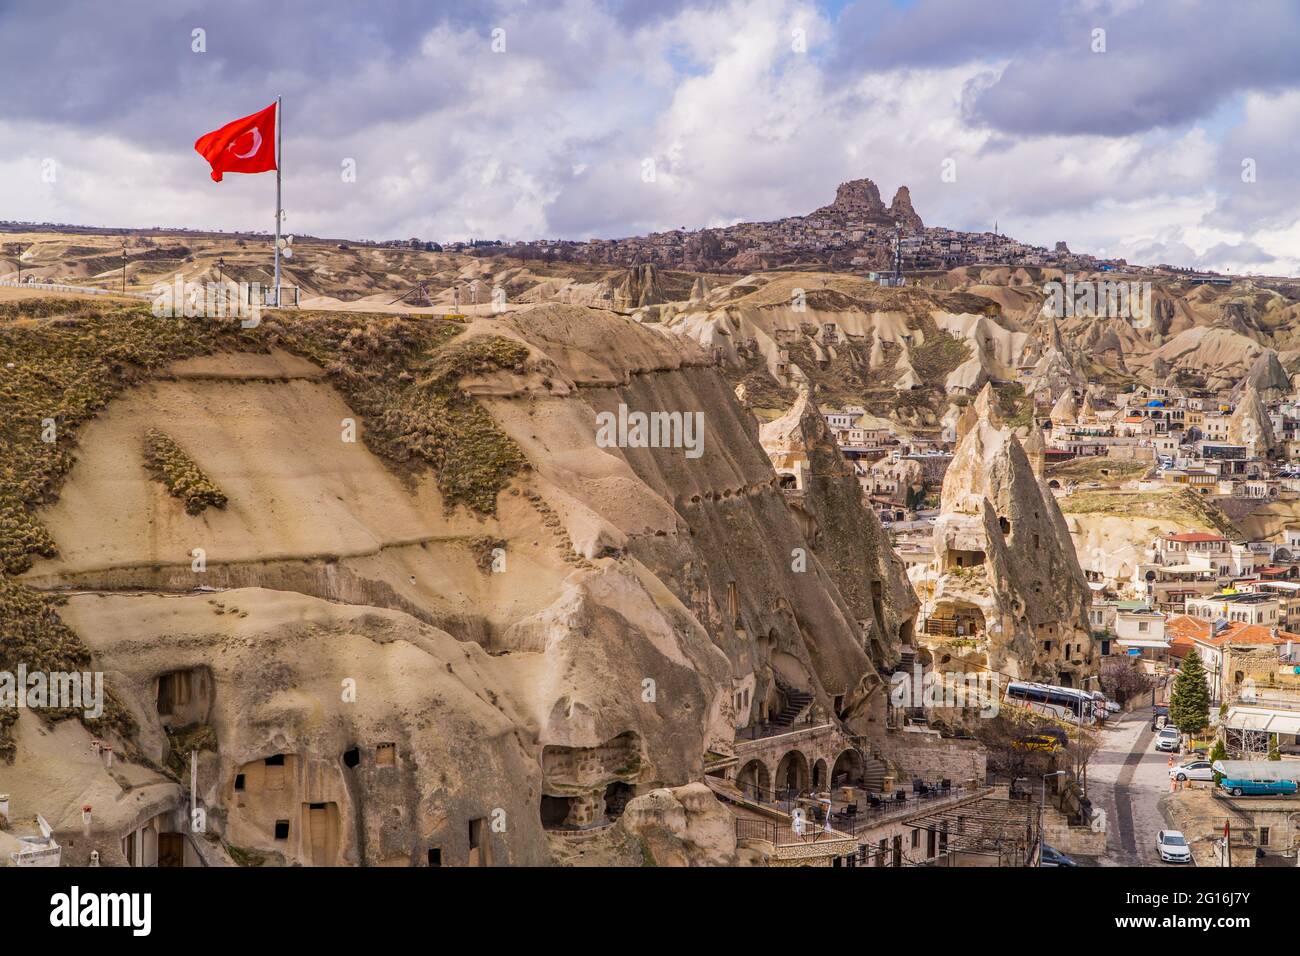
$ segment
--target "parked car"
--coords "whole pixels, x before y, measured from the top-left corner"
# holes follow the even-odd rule
[[[1044,844],[1041,851],[1040,867],[1077,867],[1077,863],[1066,855],[1045,844]]]
[[[1093,712],[1096,719],[1100,721],[1104,721],[1114,713],[1118,713],[1120,709],[1118,705],[1108,700],[1103,693],[1099,691],[1095,691],[1091,694],[1093,701]]]
[[[1152,730],[1158,730],[1164,727],[1168,721],[1168,708],[1164,705],[1153,705],[1152,722]]]
[[[1162,862],[1181,863],[1191,863],[1192,859],[1190,848],[1184,836],[1180,831],[1170,830],[1160,830],[1157,835],[1157,849]]]
[[[1155,740],[1155,750],[1163,752],[1176,752],[1179,748],[1181,741],[1181,733],[1174,727],[1168,726],[1161,729],[1157,734]]]
[[[1230,778],[1225,776],[1220,782],[1221,787],[1235,797],[1246,796],[1263,796],[1294,795],[1298,789],[1296,781],[1286,780],[1254,780],[1239,778]]]
[[[1208,781],[1213,779],[1213,772],[1211,764],[1208,760],[1191,760],[1169,770],[1169,776],[1179,781],[1192,780],[1201,780]]]
[[[1013,742],[1013,747],[1018,749],[1048,752],[1056,752],[1068,745],[1068,736],[1061,728],[1047,727],[1034,733],[1021,736]]]

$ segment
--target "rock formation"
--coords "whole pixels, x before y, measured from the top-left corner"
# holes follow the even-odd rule
[[[1248,386],[1256,391],[1263,400],[1277,399],[1290,390],[1289,378],[1274,349],[1269,348],[1261,352],[1251,365],[1244,378]]]
[[[959,440],[943,483],[940,512],[934,536],[936,582],[926,608],[925,642],[936,652],[953,641],[973,642],[980,662],[1004,674],[1078,686],[1083,677],[1095,672],[1096,662],[1087,614],[1091,596],[1062,515],[1050,491],[1035,474],[1028,456],[1009,428],[1000,421],[991,387],[986,386],[958,423]]]
[[[1078,418],[1079,412],[1073,389],[1066,389],[1061,394],[1049,413],[1049,418],[1053,423],[1066,424],[1074,424]]]
[[[897,222],[910,231],[919,231],[924,228],[922,220],[912,206],[909,189],[905,186],[900,186],[888,208],[883,202],[877,186],[872,180],[864,178],[843,183],[838,186],[834,202],[816,210],[807,217],[811,219],[828,218],[836,221],[889,224]]]
[[[830,205],[821,207],[810,214],[810,218],[825,217],[847,217],[860,221],[887,221],[890,215],[880,196],[879,189],[871,179],[863,178],[842,183],[837,187],[835,199]]]
[[[1246,446],[1249,457],[1265,457],[1277,453],[1280,445],[1274,434],[1270,418],[1262,400],[1253,383],[1248,380],[1245,391],[1233,411],[1228,424],[1227,442]]]
[[[629,268],[626,274],[613,293],[615,304],[622,308],[634,309],[665,302],[666,296],[660,287],[657,267],[651,263]]]
[[[897,191],[889,207],[889,216],[908,230],[919,231],[924,228],[922,219],[915,211],[911,203],[910,192],[906,186],[900,186]]]

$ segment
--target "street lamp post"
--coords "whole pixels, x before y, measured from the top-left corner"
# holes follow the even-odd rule
[[[1082,758],[1083,748],[1083,741],[1082,737],[1083,731],[1082,712],[1083,714],[1083,702],[1081,700],[1078,713],[1078,728],[1080,748],[1080,755]],[[1085,761],[1082,765],[1082,789],[1084,797],[1087,798],[1087,764]],[[1100,677],[1095,675],[1083,678],[1081,682],[1081,691],[1086,691],[1086,686],[1088,682],[1093,681],[1100,683]]]
[[[1042,786],[1040,802],[1038,812],[1038,845],[1037,866],[1041,869],[1042,853],[1044,844],[1043,833],[1043,823],[1044,807],[1046,800],[1046,778],[1051,777],[1067,775],[1068,771],[1055,771],[1042,775],[1041,787]]]

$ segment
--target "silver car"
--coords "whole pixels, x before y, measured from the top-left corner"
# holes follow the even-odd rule
[[[1171,726],[1167,726],[1160,731],[1156,736],[1155,741],[1155,749],[1158,751],[1178,751],[1181,740],[1181,734],[1177,729]]]
[[[1179,781],[1195,780],[1210,781],[1214,778],[1211,763],[1207,760],[1193,760],[1173,768],[1169,770],[1169,776]]]

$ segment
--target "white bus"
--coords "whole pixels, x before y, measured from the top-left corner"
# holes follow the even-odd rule
[[[1051,685],[1022,682],[1010,682],[1007,686],[1005,697],[1034,711],[1071,723],[1089,725],[1095,724],[1094,700],[1091,694],[1077,689]]]

